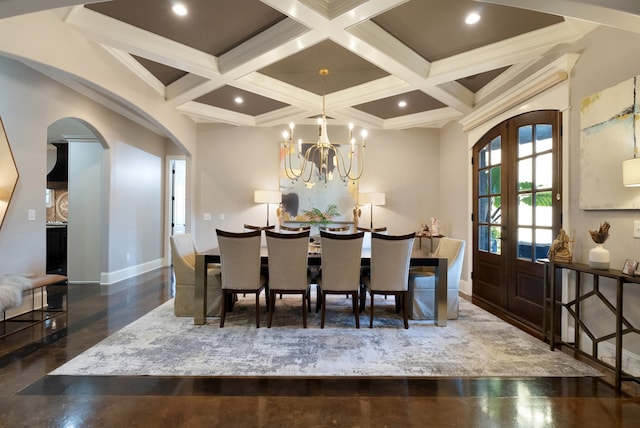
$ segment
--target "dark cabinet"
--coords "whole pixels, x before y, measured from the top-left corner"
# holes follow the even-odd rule
[[[47,225],[47,240],[46,238],[47,249],[46,272],[66,275],[67,271],[67,225]]]

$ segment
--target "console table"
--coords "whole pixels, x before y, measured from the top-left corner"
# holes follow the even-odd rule
[[[623,372],[621,367],[622,363],[623,336],[628,333],[640,333],[623,315],[623,302],[625,285],[634,284],[640,284],[640,277],[635,277],[624,274],[619,270],[607,269],[594,269],[586,264],[548,261],[548,271],[545,275],[545,311],[550,310],[549,318],[550,322],[549,340],[551,351],[555,350],[555,344],[561,344],[568,346],[584,355],[593,359],[613,370],[615,378],[615,388],[620,389],[622,380],[631,380],[638,381],[640,378]],[[581,303],[588,299],[598,299],[615,315],[615,331],[597,337],[587,326],[581,316]],[[555,310],[558,305],[565,308],[574,321],[575,326],[573,342],[563,342],[555,339],[556,321]],[[555,297],[561,286],[556,279],[557,271],[562,269],[575,272],[575,284],[574,296],[565,303],[558,301]],[[613,365],[598,359],[598,344],[615,338],[615,356]],[[616,301],[612,303],[600,291],[600,278],[610,278],[616,282]],[[581,330],[592,340],[591,355],[580,349],[580,334]],[[591,275],[594,289],[582,295],[581,280],[583,275]],[[547,329],[545,325],[545,334],[547,334]],[[546,321],[547,314],[543,317]]]

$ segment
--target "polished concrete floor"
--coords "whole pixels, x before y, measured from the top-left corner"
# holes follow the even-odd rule
[[[161,269],[113,286],[70,285],[67,298],[68,315],[55,319],[55,325],[47,325],[50,336],[43,341],[7,352],[8,344],[0,342],[0,427],[196,427],[429,427],[636,427],[640,422],[640,400],[635,382],[623,388],[632,394],[616,392],[609,382],[610,377],[597,378],[435,379],[377,378],[358,379],[332,378],[297,379],[233,378],[46,376],[49,372],[122,327],[171,298],[170,270]]]

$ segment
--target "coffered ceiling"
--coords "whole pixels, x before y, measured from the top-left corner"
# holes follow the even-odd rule
[[[188,9],[187,16],[178,16],[170,9],[175,0],[121,0],[85,2],[54,0],[51,5],[66,8],[64,22],[120,60],[145,84],[159,92],[169,105],[198,122],[227,123],[236,125],[271,126],[310,120],[321,112],[324,93],[327,115],[340,121],[351,121],[370,128],[398,129],[413,127],[438,127],[460,118],[502,90],[555,49],[580,39],[598,23],[638,31],[640,14],[638,2],[586,0],[540,0],[535,2],[518,0],[181,0]],[[0,0],[0,16],[38,10],[35,0]],[[482,18],[475,26],[464,23],[469,12],[478,12]],[[328,67],[330,74],[323,80],[317,70]]]

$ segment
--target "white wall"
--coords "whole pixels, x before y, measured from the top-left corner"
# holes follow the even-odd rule
[[[258,189],[279,189],[279,145],[282,129],[225,126],[221,125],[199,125],[196,170],[197,183],[196,198],[196,246],[200,249],[216,246],[215,228],[241,232],[244,223],[265,224],[266,206],[253,203],[253,190]],[[429,129],[414,129],[402,131],[389,131],[371,130],[367,141],[365,171],[360,183],[360,191],[365,192],[377,191],[386,193],[386,205],[375,208],[374,218],[376,226],[387,226],[390,233],[396,234],[407,233],[418,229],[421,221],[439,215],[440,169],[439,163],[440,151],[438,131]],[[362,224],[369,224],[369,210],[364,209],[361,219]],[[329,136],[340,135],[339,127],[328,127]],[[212,221],[203,221],[203,213],[211,213]],[[274,206],[271,211],[271,222],[276,222]],[[225,220],[219,219],[222,213]]]

